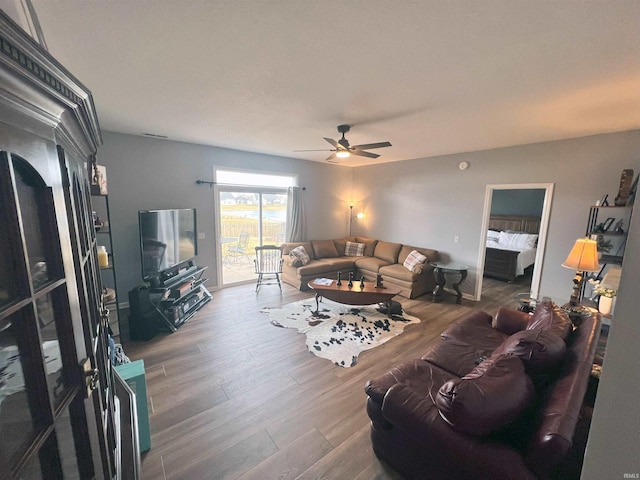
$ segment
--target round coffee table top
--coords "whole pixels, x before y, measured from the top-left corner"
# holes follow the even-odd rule
[[[361,282],[354,280],[351,287],[348,286],[348,280],[342,280],[342,285],[338,286],[335,280],[329,285],[317,284],[313,281],[308,282],[308,286],[318,295],[340,303],[352,305],[367,305],[377,303],[382,303],[388,301],[394,296],[400,293],[401,289],[397,286],[388,284],[377,288],[375,282],[364,281],[364,287],[361,287]]]

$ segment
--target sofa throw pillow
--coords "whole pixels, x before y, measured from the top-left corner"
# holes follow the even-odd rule
[[[298,246],[289,252],[289,256],[295,258],[297,261],[294,262],[293,266],[298,266],[305,265],[309,262],[310,258],[303,246]]]
[[[315,256],[316,259],[325,258],[334,258],[338,257],[338,253],[333,240],[325,240],[323,241],[311,241]]]
[[[416,266],[426,263],[427,257],[416,250],[412,250],[408,255],[403,264],[403,266],[409,270],[409,271],[413,272]]]
[[[441,386],[436,397],[435,402],[441,417],[456,430],[471,435],[483,436],[498,431],[517,419],[533,400],[535,393],[533,383],[525,371],[522,361],[516,355],[498,355],[485,360],[464,377],[450,380]]]
[[[365,243],[359,243],[347,241],[345,248],[345,256],[353,256],[351,257],[360,256],[364,255]]]

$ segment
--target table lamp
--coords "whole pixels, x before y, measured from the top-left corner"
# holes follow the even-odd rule
[[[598,261],[597,246],[597,242],[588,238],[577,239],[571,251],[566,259],[562,264],[563,267],[576,270],[576,274],[573,281],[574,285],[569,304],[562,307],[570,313],[580,314],[584,313],[585,308],[579,303],[584,279],[584,272],[598,272],[601,268]]]

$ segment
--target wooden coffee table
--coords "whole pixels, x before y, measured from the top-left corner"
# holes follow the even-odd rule
[[[320,285],[316,284],[312,281],[308,283],[308,287],[315,291],[316,307],[316,313],[319,309],[319,302],[322,296],[338,303],[350,305],[370,305],[378,303],[384,303],[387,308],[387,316],[392,319],[391,311],[392,297],[400,293],[401,288],[391,285],[387,285],[383,287],[376,287],[375,282],[364,282],[364,287],[361,287],[361,281],[354,281],[352,287],[348,287],[348,281],[343,280],[341,286],[336,285],[337,281],[333,280],[331,285]]]

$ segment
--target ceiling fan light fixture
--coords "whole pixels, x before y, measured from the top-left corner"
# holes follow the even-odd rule
[[[340,150],[336,153],[336,157],[341,158],[346,158],[350,157],[350,152],[346,150]]]

